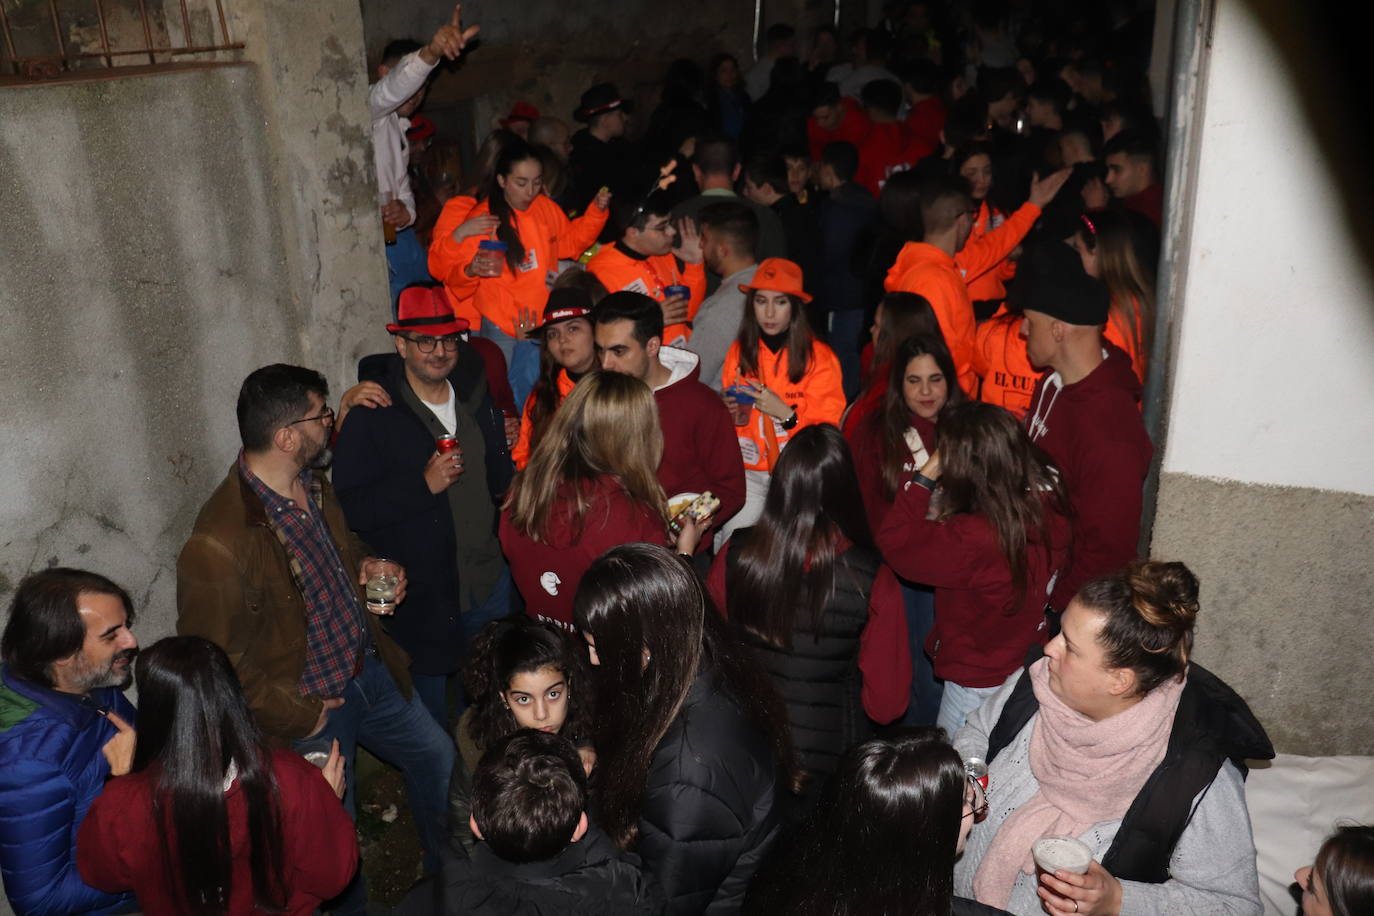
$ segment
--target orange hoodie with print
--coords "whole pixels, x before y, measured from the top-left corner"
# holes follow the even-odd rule
[[[666,299],[665,288],[679,284],[690,288],[687,322],[665,326],[662,343],[667,346],[680,346],[690,338],[691,324],[705,297],[706,285],[705,269],[702,264],[683,264],[672,254],[644,256],[623,248],[621,243],[602,246],[587,264],[587,270],[598,278],[609,292],[632,291],[646,295],[661,303]]]
[[[1034,369],[1029,361],[1024,340],[1020,335],[1022,317],[1007,313],[1004,307],[988,320],[977,327],[973,355],[973,369],[981,380],[979,400],[1006,408],[1021,419],[1028,412],[1032,393],[1041,373]]]
[[[747,425],[735,427],[746,470],[771,472],[782,449],[793,434],[807,426],[826,423],[838,425],[846,400],[843,392],[839,362],[833,351],[819,340],[813,342],[806,370],[799,382],[793,383],[788,376],[788,356],[786,346],[775,355],[760,341],[757,359],[759,369],[757,377],[742,375],[740,369],[740,342],[734,341],[727,353],[722,368],[721,383],[723,389],[742,382],[758,382],[780,396],[783,401],[796,409],[798,423],[790,430],[782,430],[780,422],[756,409],[751,409]]]
[[[471,332],[479,331],[482,323],[481,316],[473,303],[471,293],[460,299],[453,286],[459,281],[456,277],[451,281],[450,276],[461,272],[466,265],[466,261],[459,262],[460,243],[453,241],[452,234],[466,219],[478,202],[473,196],[459,194],[445,203],[432,231],[427,263],[430,274],[442,284],[448,300],[457,316],[468,320]]]
[[[527,398],[522,411],[519,438],[511,450],[511,457],[517,471],[524,469],[528,462],[530,454],[533,429],[531,416],[535,401],[533,391]],[[565,369],[560,369],[557,377],[558,403],[561,405],[575,385]]]
[[[928,300],[938,320],[945,342],[951,353],[959,383],[966,393],[975,393],[977,380],[971,366],[974,341],[975,320],[969,292],[954,259],[937,247],[923,242],[908,243],[901,251],[908,267],[894,286],[889,273],[888,291],[901,291],[919,294]]]
[[[511,215],[527,256],[513,271],[503,257],[501,275],[494,277],[469,277],[465,271],[484,237],[470,237],[458,245],[455,266],[444,279],[450,296],[458,300],[470,296],[483,321],[490,321],[508,335],[516,337],[516,317],[521,308],[537,314],[542,312],[560,259],[578,257],[594,243],[606,221],[609,212],[593,205],[575,221],[569,221],[559,206],[545,195],[539,194],[524,212],[516,211]],[[465,217],[470,219],[490,212],[489,201],[483,201],[472,208]]]
[[[1005,220],[985,202],[980,207],[978,216],[968,240],[953,259],[968,287],[971,301],[1006,298],[1004,282],[1014,276],[1014,266],[1005,259],[1019,245],[1041,214],[1040,208],[1028,201]],[[885,289],[897,292],[900,280],[910,268],[916,256],[911,247],[920,243],[910,242],[903,247],[885,279]]]

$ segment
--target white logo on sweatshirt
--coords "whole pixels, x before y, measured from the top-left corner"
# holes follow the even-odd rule
[[[558,596],[558,586],[562,583],[557,574],[551,571],[546,571],[540,577],[539,581],[541,586],[550,596]]]

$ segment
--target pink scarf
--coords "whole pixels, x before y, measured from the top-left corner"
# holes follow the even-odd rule
[[[1164,757],[1184,683],[1174,680],[1166,681],[1129,709],[1098,722],[1068,707],[1049,687],[1048,658],[1035,662],[1028,671],[1039,708],[1029,745],[1029,764],[1040,790],[1005,820],[980,863],[973,882],[977,901],[1005,909],[1018,873],[1035,874],[1031,848],[1035,840],[1048,835],[1079,836],[1096,823],[1121,819],[1145,782]]]

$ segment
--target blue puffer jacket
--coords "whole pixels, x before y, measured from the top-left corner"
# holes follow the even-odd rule
[[[5,892],[17,916],[59,916],[132,912],[138,908],[134,896],[106,894],[83,884],[76,867],[76,830],[110,774],[102,749],[117,731],[100,712],[109,709],[133,725],[136,711],[119,689],[96,689],[89,698],[60,693],[20,679],[0,667],[0,868]]]

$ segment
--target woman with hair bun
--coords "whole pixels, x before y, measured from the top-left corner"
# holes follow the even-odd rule
[[[1044,657],[1014,675],[968,719],[953,743],[965,760],[976,756],[987,761],[992,804],[987,821],[976,826],[955,872],[955,892],[1024,916],[1048,912],[1051,916],[1204,913],[1257,914],[1261,912],[1255,854],[1243,787],[1247,759],[1274,757],[1271,743],[1243,700],[1222,681],[1190,659],[1198,602],[1198,579],[1180,562],[1135,561],[1121,572],[1089,581],[1067,605],[1060,634],[1047,645]],[[1030,849],[1036,840],[1051,836],[1073,836],[1090,849],[1094,858],[1084,875],[1061,870],[1037,876]]]
[[[1295,874],[1295,879],[1302,889],[1301,916],[1357,916],[1374,912],[1374,826],[1347,825],[1339,827],[1321,846],[1314,864],[1300,869]]]

